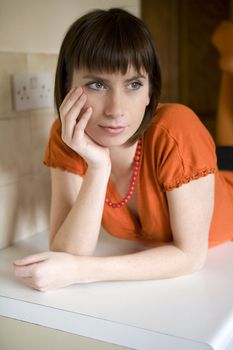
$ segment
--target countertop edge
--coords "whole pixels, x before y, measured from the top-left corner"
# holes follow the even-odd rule
[[[200,343],[177,337],[158,333],[124,324],[114,322],[68,311],[25,301],[4,296],[0,296],[0,315],[4,317],[15,319],[33,324],[51,328],[57,330],[82,336],[134,349],[141,349],[148,350],[156,344],[156,349],[163,349],[172,350],[176,347],[182,350],[194,350],[198,349],[203,350],[209,350],[214,349],[208,344]]]

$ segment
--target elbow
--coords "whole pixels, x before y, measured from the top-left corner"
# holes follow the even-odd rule
[[[191,271],[189,272],[193,273],[201,271],[204,267],[206,263],[207,257],[206,253],[205,255],[200,255],[195,257],[191,259],[190,268]]]
[[[76,247],[67,243],[65,243],[61,244],[58,240],[54,239],[49,241],[49,250],[55,252],[61,252],[70,254],[78,256],[93,256],[95,249],[91,249],[87,247]]]
[[[203,269],[206,263],[207,259],[208,249],[208,244],[204,245],[204,243],[202,247],[198,246],[199,247],[188,247],[188,248],[177,246],[176,247],[180,252],[182,257],[181,261],[182,261],[181,265],[183,266],[183,270],[182,268],[180,269],[184,271],[182,274],[190,274],[198,272]]]

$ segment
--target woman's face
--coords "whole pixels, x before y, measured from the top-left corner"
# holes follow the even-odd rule
[[[97,143],[107,147],[122,145],[134,134],[140,125],[143,119],[146,107],[149,103],[149,81],[148,74],[143,71],[140,75],[132,66],[124,76],[122,73],[103,73],[90,71],[83,69],[76,70],[73,77],[72,87],[82,86],[84,92],[87,96],[87,101],[85,107],[91,106],[93,111],[91,118],[88,123],[86,129],[86,133]]]

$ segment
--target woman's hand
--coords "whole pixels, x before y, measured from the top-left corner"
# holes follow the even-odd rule
[[[63,287],[79,282],[80,283],[85,282],[85,276],[82,274],[85,269],[84,265],[86,260],[85,257],[78,257],[67,253],[47,252],[38,254],[29,256],[20,260],[14,261],[14,270],[15,276],[20,278],[25,284],[37,290],[42,291],[46,291]]]
[[[108,148],[101,146],[97,144],[85,133],[85,129],[91,117],[92,113],[92,107],[85,107],[85,103],[87,102],[87,95],[83,92],[82,88],[73,88],[67,95],[61,105],[59,110],[62,124],[62,140],[71,148],[84,158],[88,164],[96,167],[104,164],[110,165],[110,161],[109,152]]]

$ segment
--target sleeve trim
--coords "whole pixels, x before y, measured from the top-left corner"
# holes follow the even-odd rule
[[[46,161],[48,160],[43,160],[43,164],[48,167],[56,168],[73,173],[82,177],[84,176],[84,172],[80,171],[76,168],[69,166],[65,165],[65,167],[63,164],[59,164],[56,162],[50,161],[52,160]]]
[[[208,168],[210,169],[205,168],[196,172],[190,176],[184,176],[174,182],[175,183],[169,184],[161,184],[161,188],[163,192],[171,191],[172,190],[176,188],[179,188],[181,185],[186,184],[193,180],[195,180],[208,175],[210,174],[214,174],[217,172],[217,168]]]

